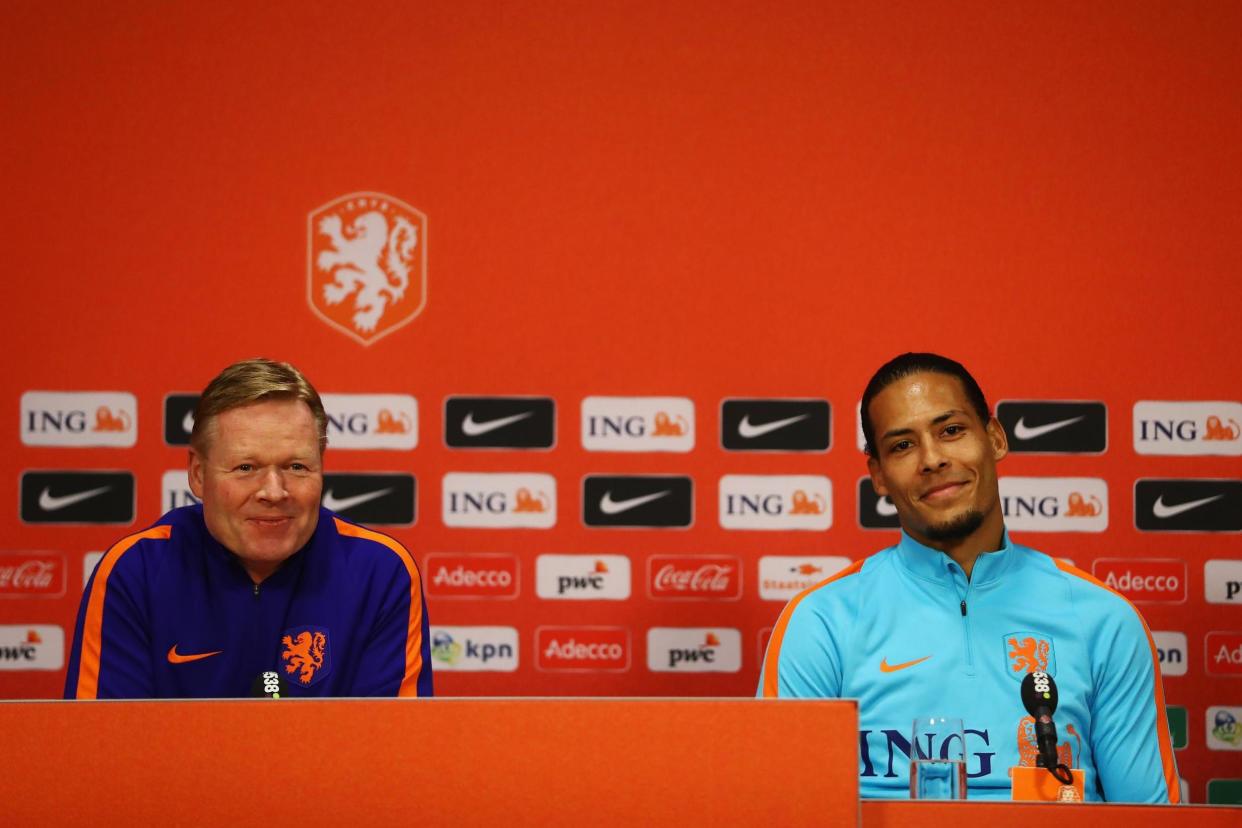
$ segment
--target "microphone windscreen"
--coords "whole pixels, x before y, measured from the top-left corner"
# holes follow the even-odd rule
[[[1038,717],[1037,711],[1041,708],[1045,709],[1050,716],[1055,711],[1058,703],[1058,695],[1056,685],[1051,675],[1042,671],[1036,671],[1027,674],[1021,684],[1021,695],[1023,706],[1030,715]]]

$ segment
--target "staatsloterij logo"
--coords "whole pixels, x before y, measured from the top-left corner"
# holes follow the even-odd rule
[[[308,213],[308,301],[313,311],[328,324],[365,346],[411,322],[425,308],[427,272],[427,218],[421,211],[389,195],[373,192],[356,192],[339,197]]]

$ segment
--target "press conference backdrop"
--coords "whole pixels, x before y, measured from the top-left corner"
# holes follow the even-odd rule
[[[130,4],[13,7],[2,39],[5,237],[0,502],[0,696],[58,696],[83,579],[108,544],[189,500],[184,471],[193,395],[226,363],[256,354],[294,361],[324,393],[331,418],[324,502],[403,541],[420,562],[431,618],[437,690],[444,695],[750,695],[768,634],[784,602],[804,587],[894,541],[895,512],[865,481],[855,406],[870,371],[897,352],[930,348],[959,358],[975,371],[1011,437],[1000,483],[1012,536],[1091,572],[1139,605],[1159,647],[1179,764],[1193,800],[1239,797],[1242,699],[1242,370],[1236,357],[1242,61],[1234,45],[1242,14],[1233,3],[999,6],[995,4],[536,4]],[[988,657],[1008,660],[1012,646],[996,640]]]

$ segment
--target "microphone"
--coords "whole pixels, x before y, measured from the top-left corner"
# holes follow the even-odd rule
[[[251,697],[260,698],[272,698],[277,699],[285,697],[287,693],[287,684],[277,671],[266,671],[259,674],[251,685],[250,692]]]
[[[1033,717],[1038,751],[1037,766],[1044,767],[1060,782],[1066,785],[1073,785],[1073,775],[1069,768],[1058,761],[1056,728],[1052,718],[1058,703],[1057,688],[1051,675],[1042,671],[1035,671],[1027,674],[1021,685],[1021,697],[1024,708]]]

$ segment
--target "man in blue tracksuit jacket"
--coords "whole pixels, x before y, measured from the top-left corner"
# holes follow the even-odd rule
[[[428,696],[432,694],[428,625],[419,573],[411,555],[398,541],[349,522],[320,507],[327,416],[317,393],[293,365],[250,359],[226,368],[205,390],[196,409],[189,464],[189,483],[202,504],[173,510],[148,529],[121,540],[105,553],[86,587],[77,621],[65,689],[66,698],[138,698],[233,697],[264,693],[263,673],[278,673],[289,696]]]
[[[1131,802],[1179,802],[1179,784],[1167,724],[1157,655],[1145,623],[1131,603],[1089,575],[1010,539],[1004,525],[995,465],[1008,451],[1007,439],[976,382],[959,363],[931,354],[905,354],[884,365],[870,381],[862,400],[862,419],[873,486],[895,504],[903,531],[899,543],[851,566],[795,597],[783,611],[768,646],[758,694],[762,697],[841,697],[858,699],[860,791],[864,797],[908,797],[911,726],[915,716],[952,715],[964,721],[969,798],[1010,798],[1009,767],[1036,764],[1034,722],[1021,703],[1020,683],[1030,671],[1043,671],[1055,677],[1060,699],[1055,715],[1060,762],[1087,772],[1086,799]]]

